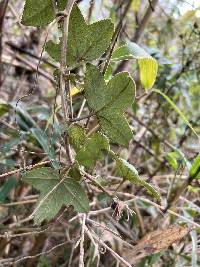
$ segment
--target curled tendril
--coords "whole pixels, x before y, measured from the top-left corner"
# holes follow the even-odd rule
[[[102,254],[105,254],[106,252],[106,248],[105,247],[101,245],[99,248],[99,252]]]

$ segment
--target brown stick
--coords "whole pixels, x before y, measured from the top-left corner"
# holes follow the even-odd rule
[[[1,89],[2,79],[3,68],[2,59],[2,51],[3,49],[2,44],[3,28],[3,24],[6,11],[6,10],[8,3],[9,0],[2,0],[0,3],[0,87]]]
[[[64,11],[65,14],[63,20],[63,28],[62,45],[61,50],[60,69],[60,86],[61,102],[62,110],[65,122],[66,120],[67,122],[68,118],[67,98],[66,95],[71,92],[70,91],[70,82],[68,78],[65,78],[69,75],[69,71],[68,70],[65,74],[65,70],[67,62],[67,45],[68,35],[69,19],[72,8],[75,2],[75,0],[69,0]],[[68,141],[68,137],[66,137],[65,144],[66,153],[67,153],[70,162],[72,162],[72,159],[70,150],[70,146]]]
[[[11,175],[18,173],[22,171],[25,171],[30,170],[37,167],[45,165],[52,162],[53,161],[48,160],[48,161],[41,162],[33,165],[30,165],[24,168],[20,168],[6,173],[1,174],[0,177],[0,178],[4,178]]]
[[[130,7],[132,3],[132,0],[129,0],[127,3],[127,4],[124,9],[124,11],[120,19],[120,20],[117,25],[111,41],[111,44],[108,50],[108,60],[107,58],[103,71],[103,73],[104,75],[109,64],[111,56],[118,38],[119,35],[122,29],[123,23],[123,21],[128,12]]]
[[[151,3],[147,9],[147,10],[143,18],[140,23],[140,24],[135,33],[132,39],[130,40],[136,43],[138,43],[142,36],[144,32],[145,27],[146,27],[149,20],[152,14],[155,9],[155,7],[159,1],[160,0],[152,0]],[[126,60],[120,63],[115,71],[115,74],[120,72],[124,70],[128,64],[130,62]]]

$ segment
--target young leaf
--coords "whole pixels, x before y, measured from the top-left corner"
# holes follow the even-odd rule
[[[55,16],[53,5],[53,1],[51,0],[26,0],[23,12],[22,20],[22,24],[29,26],[45,26],[52,22]]]
[[[174,110],[178,113],[185,123],[198,138],[199,138],[198,134],[197,133],[188,120],[181,110],[180,110],[168,96],[159,90],[157,89],[153,89],[153,91],[159,94],[164,97],[165,100],[171,105]]]
[[[83,61],[89,62],[100,57],[105,51],[109,45],[113,34],[113,30],[114,26],[110,19],[101,20],[90,25],[87,25],[81,12],[77,5],[75,4],[72,10],[69,21],[69,28],[67,50],[67,65],[72,66],[77,64]],[[46,50],[52,58],[56,60],[56,61],[60,61],[60,44],[55,44],[51,41],[47,43]]]
[[[150,89],[154,85],[157,74],[158,66],[157,61],[152,57],[143,49],[135,43],[131,42],[129,42],[129,43],[120,47],[113,52],[112,57],[112,61],[116,61],[120,60],[131,59],[133,58],[138,60],[138,62],[140,70],[140,78],[141,82],[145,89]]]
[[[58,171],[51,168],[45,167],[41,167],[43,168],[34,169],[28,172],[24,173],[22,177],[24,181],[31,185],[40,191],[40,196],[38,200],[36,210],[35,208],[34,216],[35,222],[39,224],[44,220],[49,220],[53,218],[58,212],[63,205],[73,205],[77,212],[88,212],[89,208],[89,202],[86,194],[79,182],[72,178],[66,176],[66,179],[61,179],[64,177],[60,177]]]
[[[190,177],[193,177],[197,179],[200,179],[200,154],[198,154],[194,160],[190,169],[189,173]],[[199,173],[198,171],[199,169]]]
[[[86,136],[85,131],[80,125],[76,124],[72,124],[72,126],[71,124],[68,130],[69,139],[70,143],[73,147],[75,151],[78,151],[81,147],[85,141],[86,140]]]
[[[124,146],[128,146],[129,142],[132,137],[132,132],[126,119],[124,115],[125,110],[130,106],[131,106],[135,98],[135,84],[127,72],[120,73],[115,76],[106,84],[105,80],[99,70],[92,64],[88,64],[87,69],[85,81],[85,95],[90,108],[94,110],[97,116],[100,125],[103,132],[114,142]]]
[[[85,144],[80,150],[77,154],[76,159],[79,163],[80,164],[84,166],[89,168],[93,168],[95,165],[97,160],[100,159],[100,161],[103,157],[103,151],[108,151],[109,149],[109,145],[108,140],[102,133],[98,132],[96,133],[95,133],[89,138],[88,139]]]
[[[148,183],[143,180],[139,177],[138,172],[133,165],[132,165],[125,160],[121,158],[118,157],[114,152],[110,152],[111,157],[116,161],[117,168],[119,172],[119,175],[125,180],[127,180],[136,185],[137,185],[141,186],[145,188],[149,194],[153,195],[156,199],[160,200],[160,196],[158,192]]]

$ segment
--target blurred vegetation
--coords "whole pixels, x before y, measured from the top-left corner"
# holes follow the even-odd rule
[[[61,69],[60,48],[57,44],[61,39],[64,16],[58,12],[56,19],[43,6],[48,0],[26,1],[27,6],[32,3],[35,8],[23,12],[25,1],[13,0],[0,0],[0,259],[0,266],[70,266],[90,267],[97,266],[135,266],[139,267],[152,266],[200,266],[200,153],[200,102],[200,5],[199,1],[131,0],[106,0],[76,1],[88,24],[111,17],[112,23],[101,22],[103,26],[96,26],[95,36],[91,34],[89,41],[95,41],[94,50],[98,56],[85,54],[83,60],[77,63],[73,48],[85,45],[90,29],[88,25],[81,30],[78,42],[72,38],[69,59],[70,63],[67,68]],[[105,99],[110,99],[106,89],[118,90],[130,77],[135,80],[136,88],[134,97],[134,85],[126,94],[109,113],[113,125],[101,133],[97,127],[103,116],[96,107],[103,101],[101,93],[105,91]],[[65,100],[69,115],[66,120],[64,112],[61,86],[58,82],[61,76],[64,80],[65,87],[68,83],[70,93],[65,91]],[[111,84],[116,74],[127,70],[130,75],[122,74],[124,80]],[[74,22],[74,31],[83,24],[78,14]],[[64,10],[66,1],[56,1],[59,11]],[[129,126],[118,115],[124,112]],[[62,180],[65,174],[73,180]],[[42,175],[52,181],[43,182]],[[48,14],[37,14],[37,9]],[[43,203],[50,196],[49,204]],[[88,67],[88,61],[96,65]],[[104,86],[102,80],[111,83]],[[114,127],[117,123],[118,127],[114,135]],[[116,28],[113,35],[112,22]],[[101,91],[96,89],[101,82]],[[93,87],[98,95],[92,94]]]

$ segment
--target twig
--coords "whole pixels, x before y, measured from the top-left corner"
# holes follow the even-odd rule
[[[18,55],[11,50],[9,50],[10,53],[14,58],[23,63],[29,67],[37,73],[41,75],[50,81],[54,84],[56,84],[56,83],[52,75],[44,70],[40,68],[38,68],[40,67],[35,65],[37,64],[35,64],[29,60],[24,58],[19,55]]]
[[[137,215],[141,231],[142,236],[144,236],[145,232],[145,228],[141,214],[136,201],[132,202],[134,203],[134,209]]]
[[[42,255],[45,255],[50,253],[56,249],[69,243],[72,243],[78,239],[73,239],[75,240],[68,240],[57,245],[48,250],[37,254],[32,256],[25,256],[16,260],[14,258],[2,260],[0,260],[0,264],[7,263],[5,264],[10,264],[7,266],[13,266],[18,263],[25,260],[30,259],[36,258]]]
[[[11,171],[6,173],[1,174],[0,177],[0,178],[4,178],[11,175],[18,173],[22,171],[26,171],[30,170],[34,168],[38,168],[37,167],[45,165],[52,162],[52,160],[48,160],[48,161],[41,162],[36,164],[27,166],[24,168],[20,168],[16,170]]]
[[[82,224],[81,233],[80,246],[80,250],[79,263],[79,267],[84,267],[84,240],[85,232],[85,228],[86,214],[83,214],[82,219]]]
[[[37,199],[31,199],[29,200],[18,201],[16,202],[7,203],[3,204],[5,203],[0,203],[0,206],[5,207],[15,206],[20,205],[27,205],[28,204],[37,202]]]
[[[62,35],[63,33],[62,40],[61,52],[60,65],[60,90],[62,105],[62,109],[65,121],[66,120],[67,120],[68,115],[66,114],[68,113],[67,110],[66,94],[69,93],[69,79],[67,79],[67,75],[65,75],[65,71],[67,60],[67,47],[68,35],[69,19],[72,8],[75,1],[76,0],[69,0],[63,13],[64,15],[65,13],[63,20],[63,30]],[[66,87],[67,85],[67,89]]]
[[[73,119],[69,119],[70,122],[75,122],[83,120],[91,117],[95,115],[94,113],[89,113],[91,114],[80,117],[77,116],[77,117]]]
[[[111,252],[112,255],[122,263],[126,266],[131,267],[132,267],[127,261],[120,256],[111,248],[104,243],[101,239],[99,241],[99,238],[93,230],[91,230],[92,232],[92,234],[95,240],[101,243],[102,246],[110,252]],[[89,231],[89,230],[87,227],[88,231]]]
[[[59,67],[58,66],[58,65],[49,61],[44,58],[42,58],[39,56],[35,54],[30,51],[20,47],[13,43],[9,41],[5,42],[5,44],[12,48],[14,50],[19,51],[19,52],[27,55],[34,58],[44,62],[45,63],[55,68]]]
[[[136,31],[131,41],[138,43],[141,38],[146,26],[147,26],[149,20],[153,12],[152,10],[152,6],[154,10],[159,0],[152,0],[151,2],[151,6],[148,7],[145,14],[142,19],[139,26]],[[115,74],[120,72],[121,71],[125,69],[129,61],[125,60],[118,65],[118,66],[115,71]]]
[[[3,70],[2,57],[2,44],[3,28],[3,24],[5,16],[6,10],[8,3],[9,0],[2,0],[0,3],[0,87],[1,89],[2,77]]]
[[[94,259],[96,255],[97,259],[97,263],[96,266],[99,266],[100,256],[99,250],[98,249],[98,245],[95,241],[90,231],[86,231],[86,233],[94,246],[95,247],[94,252]]]
[[[86,178],[89,180],[102,191],[110,197],[112,197],[112,194],[109,192],[95,180],[95,178],[86,172],[82,170],[81,171],[82,173],[85,177]]]
[[[177,201],[181,195],[185,192],[187,188],[197,176],[198,175],[200,171],[200,166],[195,173],[195,174],[191,176],[189,175],[187,179],[185,180],[181,186],[176,192],[172,192],[172,196],[170,197],[169,198],[168,204],[167,205],[164,211],[166,213],[168,209],[172,207]]]
[[[65,14],[63,20],[63,28],[62,45],[61,49],[60,68],[60,86],[61,102],[64,119],[66,122],[68,119],[67,99],[66,96],[68,94],[70,94],[70,82],[68,78],[69,72],[68,70],[66,74],[65,71],[67,60],[67,45],[68,35],[69,19],[72,8],[74,4],[75,0],[69,0],[67,3],[66,7],[63,14]],[[72,162],[72,158],[71,154],[70,147],[68,140],[68,139],[67,135],[65,141],[65,146],[66,152],[70,161],[70,163]],[[73,114],[72,111],[71,114]]]
[[[113,51],[117,41],[119,35],[123,25],[123,21],[126,15],[127,14],[132,3],[132,0],[129,0],[127,3],[127,4],[124,9],[124,11],[117,25],[111,41],[111,44],[108,50],[108,57],[105,64],[103,71],[103,73],[104,75],[106,71],[110,61]]]

